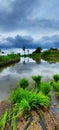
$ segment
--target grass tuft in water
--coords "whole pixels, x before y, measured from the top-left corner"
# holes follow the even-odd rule
[[[53,77],[54,81],[57,81],[55,82],[59,81],[59,75],[58,74],[54,74]]]
[[[36,76],[32,76],[32,78],[35,82],[35,87],[40,88],[40,85],[42,76],[40,75]]]
[[[49,83],[45,82],[41,82],[40,89],[42,93],[46,95],[49,94],[50,90],[51,92],[51,87]]]
[[[59,82],[53,82],[53,86],[55,91],[59,92]]]
[[[28,87],[29,86],[29,82],[26,78],[22,78],[19,83],[19,86],[24,89]]]

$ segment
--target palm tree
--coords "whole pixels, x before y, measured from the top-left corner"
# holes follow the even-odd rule
[[[23,47],[24,55],[25,57],[25,46]]]

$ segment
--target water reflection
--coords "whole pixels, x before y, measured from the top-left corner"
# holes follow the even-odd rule
[[[12,89],[16,87],[18,82],[20,78],[25,77],[29,79],[30,80],[32,79],[30,78],[34,75],[41,75],[43,76],[42,80],[48,80],[52,78],[52,75],[56,73],[59,74],[59,63],[56,63],[50,64],[46,61],[42,60],[41,59],[38,65],[37,62],[32,59],[28,58],[26,58],[22,57],[20,62],[13,65],[14,66],[7,67],[0,71],[0,100],[6,99],[10,94]]]
[[[24,64],[29,63],[29,57],[27,58],[27,62],[25,57],[24,56],[23,63]]]

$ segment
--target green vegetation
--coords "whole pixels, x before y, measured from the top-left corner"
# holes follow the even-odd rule
[[[53,86],[55,90],[55,91],[59,92],[59,82],[53,82]]]
[[[29,90],[28,87],[29,83],[27,79],[23,78],[22,80],[21,78],[19,85],[18,83],[18,88],[12,92],[11,97],[10,95],[10,99],[12,106],[12,107],[11,111],[9,107],[8,109],[1,119],[0,122],[0,130],[2,127],[2,130],[4,130],[6,126],[7,122],[11,121],[13,129],[13,130],[17,130],[17,119],[23,116],[23,118],[26,114],[28,116],[30,114],[31,110],[41,108],[41,109],[49,107],[50,103],[50,98],[47,94],[46,92],[46,96],[44,92],[43,94],[43,91],[39,90],[41,91],[36,92],[35,87],[34,88],[34,92],[33,90]],[[37,84],[36,86],[37,88],[37,85],[41,83],[41,76],[34,76],[34,79]]]
[[[53,79],[56,81],[59,81],[59,75],[58,74],[54,74],[56,75],[53,75]]]
[[[32,54],[26,54],[21,56],[25,57],[23,56],[28,57],[29,57],[36,61],[37,64],[39,64],[41,59],[42,59],[49,62],[50,63],[52,63],[59,62],[59,50],[55,48],[49,48],[51,49],[44,51],[40,51],[43,49],[40,47],[38,47],[35,51],[34,50]]]
[[[32,78],[35,82],[35,87],[39,88],[40,86],[41,78],[43,78],[39,75],[37,76],[32,76]]]
[[[50,102],[50,98],[49,97],[44,95],[45,94],[39,93],[37,95],[37,93],[30,91],[27,89],[23,90],[25,89],[19,88],[18,89],[13,92],[12,91],[11,97],[11,101],[14,103],[12,111],[13,112],[9,111],[9,113],[7,110],[6,115],[5,113],[1,120],[0,127],[0,128],[4,128],[0,130],[4,130],[5,127],[8,121],[11,120],[13,128],[13,130],[17,130],[17,119],[20,117],[26,115],[24,114],[28,115],[32,109],[36,108],[36,109],[41,106],[43,109],[43,107],[46,108],[49,106]],[[8,113],[8,116],[7,114]]]
[[[19,86],[24,89],[28,87],[29,86],[29,82],[26,78],[22,78],[20,81]]]
[[[48,99],[47,95],[46,98],[45,98],[45,95],[40,92],[40,93],[33,92],[27,89],[24,90],[24,89],[21,88],[18,88],[16,91],[12,92],[12,94],[11,94],[11,100],[13,103],[23,103],[22,100],[24,100],[25,99],[26,101],[25,102],[28,102],[29,105],[30,107],[29,108],[37,107],[38,103],[40,105],[42,104],[41,98],[43,100],[45,99],[45,101],[43,101],[43,107],[45,107],[48,106],[49,103],[49,101],[48,102],[46,102],[46,98]],[[45,102],[46,102],[46,106],[45,106]],[[44,97],[44,99],[42,97]],[[40,97],[40,100],[39,97]],[[43,96],[41,97],[41,96]],[[39,101],[38,100],[39,99]],[[39,101],[40,101],[40,102]]]
[[[41,57],[42,59],[47,61],[51,63],[59,62],[59,50],[55,49],[54,51],[54,49],[50,49],[50,50],[45,51],[41,53]]]
[[[40,48],[42,47],[38,47],[32,54],[40,53],[42,49]]]
[[[48,83],[49,82],[41,82],[41,78],[43,78],[39,75],[37,76],[32,76],[32,78],[35,82],[35,86],[33,91],[33,88],[32,90],[28,88],[29,82],[26,78],[22,78],[19,83],[18,86],[18,88],[13,91],[12,92],[10,97],[11,105],[12,105],[11,110],[9,107],[8,109],[4,114],[0,120],[0,129],[3,130],[6,128],[8,122],[9,123],[11,120],[11,124],[13,128],[13,130],[17,130],[17,123],[18,119],[22,117],[29,116],[32,110],[35,110],[39,108],[43,110],[44,107],[45,111],[50,105],[51,98],[50,93],[52,86],[52,84],[54,88],[58,96],[59,96],[59,82],[53,81],[52,79],[52,81]],[[37,87],[37,90],[40,90],[38,91],[36,91],[36,90]]]
[[[36,108],[36,109],[41,106],[43,109],[43,107],[46,108],[49,106],[50,102],[50,98],[49,97],[44,95],[45,94],[33,92],[28,90],[29,89],[25,89],[25,90],[21,88],[17,88],[19,89],[15,92],[14,90],[14,94],[13,92],[11,96],[11,100],[15,105],[14,106],[13,113],[14,117],[12,118],[14,118],[18,119],[16,118],[26,115],[24,114],[28,115],[32,109]],[[18,98],[17,96],[18,93]],[[14,97],[16,98],[13,98]]]
[[[39,47],[31,54],[25,56],[29,57],[28,56],[34,60],[37,62],[35,63],[40,63],[41,58],[42,59],[49,62],[50,63],[52,63],[59,62],[59,50],[54,48],[50,48],[50,49],[42,52],[41,50],[43,50]]]
[[[15,118],[12,120],[13,130],[17,130],[17,120]]]
[[[20,54],[9,54],[6,56],[0,56],[0,67],[1,67],[12,64],[19,61],[20,59]]]
[[[6,111],[3,116],[0,122],[0,129],[3,130],[4,130],[8,119],[8,111]]]
[[[45,82],[42,82],[40,86],[40,91],[41,89],[42,93],[46,95],[49,94],[50,90],[51,92],[51,87],[49,83]]]
[[[59,74],[54,74],[53,76],[53,80],[51,80],[50,83],[49,81],[50,85],[52,85],[55,92],[57,98],[59,99]]]
[[[41,53],[34,53],[27,55],[34,60],[35,60],[37,64],[39,64],[41,59]]]

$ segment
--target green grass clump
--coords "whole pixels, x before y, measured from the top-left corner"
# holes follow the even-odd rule
[[[24,96],[24,90],[22,88],[18,87],[18,89],[13,91],[12,92],[10,98],[10,100],[14,103],[19,103],[22,99]],[[26,92],[25,91],[25,93],[26,93]]]
[[[8,109],[7,113],[6,111],[5,113],[1,119],[0,122],[0,129],[3,130],[4,130],[7,123],[7,122],[11,121],[11,125],[13,129],[13,130],[17,130],[17,119],[21,118],[23,115],[23,118],[26,114],[28,116],[30,114],[31,110],[33,110],[35,108],[37,109],[41,107],[42,108],[47,108],[50,104],[50,97],[47,95],[44,94],[48,94],[50,92],[50,88],[49,88],[50,86],[49,85],[45,83],[43,86],[45,87],[42,88],[41,86],[41,92],[39,92],[37,93],[34,88],[34,92],[33,90],[30,90],[27,88],[22,87],[24,86],[20,87],[21,85],[15,90],[13,91],[10,97],[11,102],[12,106],[12,110]],[[48,88],[48,93],[47,91]],[[28,87],[28,84],[27,85]]]
[[[22,78],[19,83],[19,86],[23,88],[24,89],[28,87],[29,86],[29,82],[26,78]]]
[[[53,85],[53,80],[50,80],[49,83],[51,85]]]
[[[20,103],[18,104],[21,106],[20,104],[23,104],[24,102],[27,103],[27,101],[29,105],[28,108],[30,105],[30,109],[31,109],[38,106],[39,103],[41,105],[43,100],[43,106],[44,107],[48,106],[48,105],[46,101],[46,98],[44,97],[48,97],[43,94],[34,92],[33,92],[27,89],[23,90],[25,89],[19,88],[17,89],[19,90],[14,90],[16,91],[12,92],[11,98],[10,98],[12,102],[16,103]],[[45,106],[45,101],[46,103],[47,105]],[[42,100],[40,99],[44,99]],[[41,98],[41,96],[42,96],[42,97]],[[39,100],[38,101],[38,99],[39,99]],[[49,99],[49,101],[50,101],[50,100]],[[39,101],[40,101],[41,102],[39,102]],[[24,104],[24,105],[25,105],[26,104]]]
[[[17,120],[14,118],[12,122],[13,130],[17,130]]]
[[[31,91],[24,89],[26,90],[19,88],[21,89],[20,92],[23,90],[23,94],[25,95],[22,95],[22,93],[19,94],[24,97],[21,98],[20,100],[16,99],[16,102],[13,106],[12,111],[7,112],[5,113],[0,121],[0,129],[3,130],[4,130],[6,125],[8,121],[11,121],[12,125],[11,123],[13,130],[17,130],[17,120],[18,118],[23,116],[23,118],[26,114],[28,116],[29,113],[30,115],[30,111],[35,108],[41,107],[44,108],[42,107],[47,108],[49,106],[50,102],[50,98],[41,93],[35,94],[37,93],[34,93]],[[14,92],[13,96],[15,94]]]
[[[50,98],[42,93],[39,93],[37,96],[37,103],[41,106],[45,108],[47,108],[49,106],[50,102]]]
[[[42,93],[46,95],[51,91],[51,87],[49,83],[45,82],[42,82],[40,86],[40,89]]]
[[[32,76],[32,78],[35,82],[35,87],[39,88],[40,86],[41,78],[43,78],[39,75],[37,76]]]
[[[6,111],[0,121],[0,129],[3,130],[4,130],[8,119],[8,111]]]
[[[23,116],[24,117],[26,115],[30,114],[30,111],[33,110],[35,107],[36,109],[38,108],[41,107],[41,108],[47,108],[49,106],[50,103],[50,98],[47,96],[44,95],[44,94],[41,93],[35,94],[32,93],[30,94],[30,93],[28,93],[29,96],[28,97],[27,99],[26,97],[22,98],[22,100],[20,101],[20,103],[17,103],[14,105],[14,109],[13,109],[13,116],[12,117],[13,117],[13,119],[17,119],[18,117],[22,117]],[[30,95],[31,95],[31,96]],[[30,98],[29,98],[30,97]],[[34,98],[33,98],[34,97]]]
[[[30,106],[28,101],[24,98],[23,98],[20,103],[19,105],[20,105],[19,109],[20,115],[24,114],[28,114],[30,111]]]
[[[59,81],[59,75],[57,74],[53,75],[54,82],[55,80],[56,82]]]
[[[53,82],[53,86],[55,90],[55,91],[59,92],[59,82]]]

